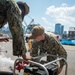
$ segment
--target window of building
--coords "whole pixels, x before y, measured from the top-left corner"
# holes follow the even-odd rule
[[[74,34],[75,36],[75,31]]]
[[[72,33],[73,32],[70,32],[70,36]]]

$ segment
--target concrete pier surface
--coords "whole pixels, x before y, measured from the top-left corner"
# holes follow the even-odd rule
[[[68,45],[64,45],[62,46],[66,49],[68,56],[67,60],[68,66],[68,74],[67,75],[75,75],[75,46]],[[13,56],[12,49],[12,40],[9,40],[9,42],[0,42],[0,52],[2,48],[2,51],[7,51],[7,53],[5,52],[3,52],[4,54],[7,58],[11,58],[12,61],[13,59],[13,61],[18,58],[17,56]],[[65,66],[64,68],[60,75],[65,75],[64,73],[65,71]],[[1,51],[0,54],[1,56]]]

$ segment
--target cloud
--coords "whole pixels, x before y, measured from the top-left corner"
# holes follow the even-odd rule
[[[66,27],[64,28],[72,27],[73,26],[74,28],[75,20],[75,6],[67,6],[67,4],[63,4],[59,7],[57,7],[53,5],[53,6],[48,7],[46,11],[46,15],[47,15],[53,18],[55,22],[57,22],[58,24],[58,22],[64,25]]]
[[[45,24],[44,27],[46,31],[50,31],[53,32],[54,25],[52,25],[54,24],[49,21],[48,20],[47,18],[43,17],[42,16],[42,20],[43,20]]]
[[[64,3],[60,6],[69,6],[65,3]]]
[[[49,21],[44,17],[42,17],[42,21],[43,19],[45,23],[48,24],[51,22],[47,22]]]

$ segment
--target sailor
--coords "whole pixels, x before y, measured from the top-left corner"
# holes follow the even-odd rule
[[[9,28],[11,32],[13,41],[13,55],[16,56],[22,56],[24,60],[25,59],[28,59],[26,55],[25,56],[26,50],[26,49],[24,37],[24,32],[22,26],[22,21],[25,15],[27,15],[29,12],[29,6],[25,3],[21,2],[17,2],[17,4],[15,0],[0,0],[0,28],[1,28],[6,24],[7,24],[8,21]]]

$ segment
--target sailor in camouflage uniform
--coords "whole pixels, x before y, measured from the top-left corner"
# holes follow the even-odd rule
[[[34,57],[39,55],[40,54],[48,52],[46,53],[50,54],[55,55],[57,56],[57,55],[66,59],[67,59],[67,54],[65,50],[58,40],[56,39],[55,38],[55,37],[48,35],[50,34],[44,33],[44,28],[41,26],[35,26],[33,29],[32,34],[29,35],[29,39],[34,39],[33,43],[32,44],[32,48],[30,53],[32,57],[33,56]],[[64,63],[64,62],[62,59],[60,62],[60,68],[58,69],[58,73],[60,73],[63,67]],[[57,58],[55,57],[48,56],[47,59],[47,61],[51,61]],[[39,61],[38,60],[38,62],[39,62]]]
[[[21,55],[19,56],[23,55],[24,58],[25,56],[26,49],[25,45],[24,34],[22,26],[22,20],[24,16],[28,14],[29,10],[29,8],[26,3],[20,2],[18,2],[18,4],[24,6],[24,4],[27,8],[28,9],[24,8],[25,11],[22,12],[19,7],[15,1],[16,0],[0,0],[0,28],[2,28],[8,21],[9,28],[11,32],[13,41],[13,54],[14,56],[18,56]]]

